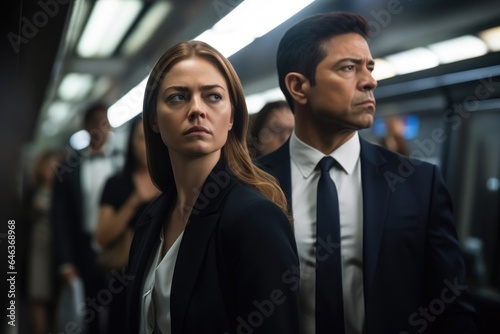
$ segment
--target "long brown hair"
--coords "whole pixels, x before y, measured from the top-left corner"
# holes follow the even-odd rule
[[[251,160],[246,143],[248,120],[248,113],[242,85],[234,69],[228,60],[214,48],[203,42],[195,41],[177,43],[164,53],[153,68],[147,83],[144,100],[143,111],[144,127],[149,171],[153,182],[159,189],[163,191],[174,184],[173,174],[167,146],[163,142],[160,135],[152,130],[151,125],[156,116],[156,105],[159,88],[164,77],[174,65],[184,60],[195,57],[203,59],[214,65],[224,77],[228,86],[233,113],[233,127],[229,133],[227,141],[222,150],[222,155],[234,176],[242,182],[252,186],[280,207],[285,214],[290,218],[288,214],[286,198],[276,181],[272,176],[255,166]]]

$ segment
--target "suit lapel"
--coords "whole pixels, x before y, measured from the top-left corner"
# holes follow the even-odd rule
[[[363,255],[365,286],[368,288],[373,280],[377,265],[379,251],[384,229],[389,201],[391,194],[390,190],[384,177],[383,168],[385,160],[377,151],[373,145],[360,138],[361,146],[361,170],[363,197]]]
[[[290,139],[288,139],[286,143],[282,145],[279,149],[262,157],[257,160],[257,164],[263,169],[275,177],[278,181],[286,197],[288,205],[288,209],[291,214],[292,212],[292,197],[291,174],[291,168],[290,151],[289,147]]]
[[[131,283],[129,296],[132,296],[130,301],[128,301],[131,312],[130,312],[132,323],[131,328],[133,328],[132,332],[139,329],[140,309],[142,302],[142,291],[143,281],[147,273],[147,266],[152,253],[157,250],[159,238],[162,226],[165,221],[166,216],[172,204],[174,193],[174,189],[170,189],[166,191],[156,200],[151,205],[137,223],[135,230],[134,238],[132,248],[134,255],[132,260],[129,264],[128,272],[135,277]]]
[[[203,270],[202,266],[205,259],[210,242],[220,218],[220,209],[226,196],[235,183],[224,162],[221,160],[216,166],[207,179],[204,184],[184,232],[176,262],[172,284],[171,293],[171,303],[176,307],[171,309],[172,319],[172,333],[181,333],[184,327],[187,313],[191,297],[193,293],[200,274]]]

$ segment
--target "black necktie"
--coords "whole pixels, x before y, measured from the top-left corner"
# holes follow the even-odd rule
[[[317,166],[321,169],[321,175],[318,183],[317,198],[316,275],[316,334],[338,334],[345,333],[344,323],[341,258],[340,237],[340,223],[337,192],[336,187],[329,174],[329,170],[335,165],[336,161],[331,157],[323,157]]]

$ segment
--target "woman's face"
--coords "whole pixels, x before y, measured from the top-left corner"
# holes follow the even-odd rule
[[[221,149],[227,141],[228,133],[231,129],[233,122],[232,107],[228,89],[225,79],[216,67],[206,60],[196,57],[181,61],[174,65],[166,75],[160,85],[156,105],[156,117],[152,124],[153,131],[160,133],[162,140],[169,150],[171,156],[176,155],[195,157],[213,154],[220,154]]]
[[[133,132],[132,145],[134,152],[136,158],[140,166],[147,166],[147,157],[145,139],[143,122],[138,122],[135,126],[135,128]]]

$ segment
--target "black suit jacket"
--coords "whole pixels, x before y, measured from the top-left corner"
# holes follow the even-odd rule
[[[171,290],[171,307],[172,333],[215,333],[219,334],[230,333],[298,333],[298,284],[289,278],[297,274],[298,260],[292,226],[282,211],[274,204],[253,188],[235,180],[221,161],[206,180],[184,232],[175,266]],[[139,328],[143,280],[147,274],[148,259],[157,250],[160,232],[173,201],[175,189],[169,189],[150,205],[137,224],[129,260],[128,275],[133,278],[127,289],[127,320],[130,333],[137,333]]]
[[[64,163],[59,166],[56,172],[56,178],[54,183],[52,203],[52,221],[54,228],[54,244],[56,265],[60,265],[68,263],[75,265],[83,279],[85,283],[88,277],[94,277],[96,272],[95,261],[95,253],[91,247],[91,235],[85,231],[83,224],[82,192],[81,181],[81,166],[82,158],[79,153],[74,152],[71,163]]]
[[[363,199],[363,265],[366,333],[422,333],[475,333],[474,309],[466,288],[465,267],[453,220],[451,200],[437,167],[431,164],[406,158],[360,138],[361,146],[360,156]],[[277,150],[259,159],[261,167],[276,177],[287,197],[290,209],[292,207],[289,141]]]

